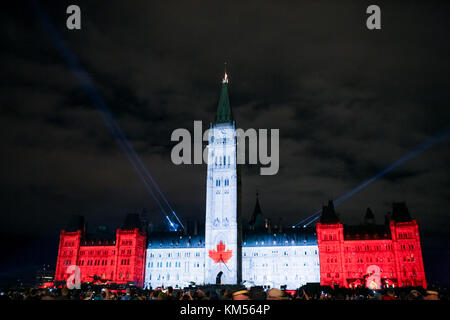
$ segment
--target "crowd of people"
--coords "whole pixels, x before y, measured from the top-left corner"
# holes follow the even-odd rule
[[[94,288],[69,290],[66,286],[62,288],[33,288],[25,290],[7,290],[0,293],[1,299],[16,300],[189,300],[310,300],[442,300],[447,300],[447,295],[431,290],[411,289],[405,290],[405,288],[377,290],[377,291],[365,289],[355,290],[345,289],[329,290],[311,290],[300,288],[294,291],[274,288],[266,290],[262,287],[242,288],[207,287],[182,289],[170,287],[165,288],[159,287],[152,290],[142,290],[137,288],[129,287],[123,290],[114,290],[98,287]]]

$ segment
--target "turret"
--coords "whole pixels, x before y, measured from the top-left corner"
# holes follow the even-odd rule
[[[371,209],[369,208],[367,208],[366,213],[364,219],[364,224],[369,225],[375,225],[375,217]]]
[[[393,207],[392,220],[393,220],[397,222],[408,222],[412,221],[410,214],[405,202],[395,202],[393,203]]]
[[[322,213],[320,221],[323,224],[330,224],[339,223],[339,218],[335,211],[334,205],[332,200],[328,200],[328,205],[322,207]]]
[[[259,195],[257,191],[256,196],[256,202],[254,210],[249,222],[250,228],[254,230],[259,230],[264,229],[264,221],[262,213],[259,202]]]

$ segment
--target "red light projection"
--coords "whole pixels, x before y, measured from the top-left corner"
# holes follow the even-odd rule
[[[379,236],[374,233],[348,234],[341,222],[331,223],[317,223],[317,231],[320,265],[320,285],[335,286],[353,288],[364,286],[373,289],[379,289],[389,287],[420,286],[427,288],[424,269],[417,220],[411,219],[411,221],[403,222],[390,221],[386,228],[389,232],[384,236]]]
[[[220,242],[217,246],[217,251],[215,250],[209,250],[209,257],[213,259],[215,264],[220,262],[225,263],[229,261],[232,256],[232,250],[226,250],[225,252],[226,244],[225,246],[221,240]]]
[[[137,228],[130,230],[124,230],[118,229],[115,238],[107,243],[104,241],[91,241],[83,240],[83,232],[80,230],[73,232],[62,231],[60,237],[60,242],[55,277],[55,281],[73,281],[71,266],[76,266],[79,270],[80,279],[82,283],[88,282],[96,284],[112,283],[123,284],[130,282],[134,282],[137,286],[142,287],[144,280],[145,253],[146,243],[146,235]]]
[[[366,287],[374,290],[381,289],[381,269],[379,266],[375,265],[371,265],[367,268],[366,273],[370,275],[366,280]]]

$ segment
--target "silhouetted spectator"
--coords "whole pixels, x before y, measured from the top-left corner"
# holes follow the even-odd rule
[[[406,300],[423,300],[423,296],[421,295],[419,291],[415,290],[411,290],[411,292],[407,295]]]
[[[288,300],[289,298],[284,291],[281,290],[276,288],[271,288],[267,293],[267,300]]]
[[[232,295],[232,300],[250,300],[249,296],[248,295],[248,291],[246,290],[237,290],[239,291],[235,291]]]
[[[266,298],[266,294],[262,288],[260,287],[252,287],[251,289],[250,287],[249,294],[248,293],[250,300],[265,300]]]
[[[439,295],[437,291],[428,290],[427,292],[426,290],[426,294],[423,298],[423,300],[440,300],[439,297]]]
[[[126,294],[120,298],[122,299],[120,300],[130,300],[132,299],[131,290],[130,288],[126,288]]]
[[[386,294],[382,296],[382,300],[397,300],[397,299],[393,291],[391,290],[387,290]]]

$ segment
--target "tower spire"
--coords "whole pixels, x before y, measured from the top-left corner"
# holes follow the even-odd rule
[[[225,66],[224,77],[222,81],[222,87],[220,96],[218,104],[216,118],[216,122],[217,124],[222,123],[232,123],[232,114],[229,100],[228,91],[228,76],[226,68],[226,63],[225,61]]]
[[[227,67],[227,62],[224,62],[224,77],[222,83],[228,83]]]
[[[262,212],[259,201],[259,194],[257,190],[256,195],[256,201],[254,210],[249,222],[249,223],[254,230],[262,229],[264,227],[264,223],[263,219]]]

